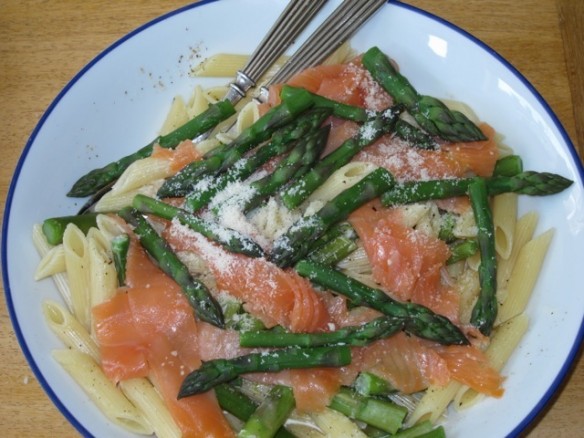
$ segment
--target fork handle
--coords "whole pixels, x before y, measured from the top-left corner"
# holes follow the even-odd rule
[[[344,0],[311,35],[284,65],[267,83],[262,86],[258,99],[264,102],[270,85],[284,82],[296,73],[304,69],[318,64],[323,61],[339,47],[379,9],[389,0]]]
[[[234,81],[230,84],[230,88],[225,98],[234,103],[244,97],[249,89],[254,86],[259,79],[277,59],[294,41],[297,36],[306,26],[328,0],[291,0],[279,17],[252,54],[247,64],[238,72]]]

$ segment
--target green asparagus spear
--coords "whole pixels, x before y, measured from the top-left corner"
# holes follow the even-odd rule
[[[426,420],[416,424],[416,425],[410,427],[399,431],[393,437],[400,438],[416,438],[421,436],[432,431],[434,427],[430,420]]]
[[[156,232],[144,217],[133,208],[125,208],[118,213],[123,219],[134,227],[134,232],[138,237],[142,245],[163,271],[177,282],[186,296],[198,317],[202,320],[221,328],[224,328],[224,320],[220,306],[211,295],[205,285],[191,276],[186,266],[181,262],[165,240],[160,236]]]
[[[388,395],[398,391],[392,386],[390,382],[370,372],[361,372],[355,380],[353,384],[355,390],[359,395],[365,396]]]
[[[242,180],[248,177],[258,169],[270,159],[287,152],[294,144],[294,140],[298,140],[319,127],[330,114],[330,110],[313,108],[307,111],[299,116],[294,122],[279,129],[274,133],[271,140],[268,144],[261,147],[251,156],[242,158],[236,162],[222,174],[204,177],[195,184],[192,192],[188,194],[185,200],[185,206],[187,210],[196,211],[206,206],[218,192],[222,190],[230,183]]]
[[[248,420],[257,409],[259,404],[247,396],[234,385],[226,383],[217,385],[214,389],[219,405],[224,411],[228,412],[244,422]],[[296,436],[287,431],[284,427],[280,427],[275,433],[274,438],[293,438]]]
[[[387,207],[397,205],[466,195],[473,178],[462,178],[458,179],[448,179],[407,182],[397,185],[391,190],[385,193],[381,197],[382,204]],[[525,171],[513,176],[494,176],[486,180],[488,194],[492,196],[504,193],[511,192],[535,196],[542,196],[560,193],[574,182],[556,174],[544,172]]]
[[[298,348],[291,348],[259,353],[252,353],[231,359],[218,359],[205,362],[196,370],[192,372],[184,379],[178,395],[178,399],[205,392],[221,383],[228,382],[242,374],[256,372],[276,372],[286,369],[291,369],[321,367],[339,367],[347,365],[351,362],[351,352],[349,346],[335,346],[333,347]]]
[[[476,177],[469,186],[469,195],[477,227],[477,236],[480,254],[479,276],[480,290],[479,295],[471,314],[471,323],[480,330],[482,334],[489,336],[496,318],[498,307],[496,297],[497,284],[496,265],[496,256],[494,238],[494,228],[486,184],[484,178]]]
[[[447,259],[446,264],[449,265],[468,258],[474,255],[479,249],[477,240],[473,239],[465,239],[454,242],[450,247],[451,256]]]
[[[220,152],[213,153],[201,161],[196,161],[188,165],[171,178],[167,179],[158,192],[158,197],[184,196],[190,193],[199,178],[204,175],[217,173],[226,169],[242,158],[244,154],[262,142],[268,139],[278,129],[294,120],[302,113],[314,104],[308,93],[299,93],[292,98],[271,109],[254,123],[243,131],[228,147],[222,148]]]
[[[358,248],[358,246],[354,239],[341,235],[316,250],[312,250],[308,253],[307,258],[312,261],[330,266],[334,266],[347,257]]]
[[[378,47],[372,47],[362,57],[363,64],[375,79],[394,99],[396,103],[403,104],[421,127],[428,133],[452,142],[487,140],[485,136],[479,128],[460,112],[449,110],[444,103],[433,97],[419,95],[409,81],[394,68],[389,59]]]
[[[313,164],[319,157],[326,143],[330,129],[331,127],[327,126],[306,135],[303,139],[299,140],[288,156],[281,160],[272,173],[250,184],[250,188],[253,194],[245,199],[243,203],[243,211],[247,213],[257,206],[281,187],[292,179],[301,176],[306,173]]]
[[[429,135],[420,129],[400,118],[395,125],[395,134],[399,137],[413,146],[421,149],[434,150],[438,148],[438,143]]]
[[[316,108],[329,108],[334,116],[361,123],[366,121],[372,116],[373,112],[369,110],[335,101],[319,95],[311,93]],[[424,149],[436,149],[438,146],[437,142],[429,135],[420,129],[401,119],[398,119],[395,125],[395,134],[399,137],[413,146]],[[284,85],[279,96],[283,99],[288,98],[303,89],[294,87],[288,85]]]
[[[42,228],[43,233],[50,245],[57,245],[62,243],[63,236],[67,225],[72,224],[76,225],[85,235],[91,227],[96,227],[96,220],[97,214],[88,213],[83,215],[67,216],[50,218],[43,221]]]
[[[280,97],[284,100],[290,99],[298,93],[304,93],[308,92],[312,99],[316,108],[321,108],[330,110],[334,116],[353,121],[362,123],[368,120],[371,116],[371,111],[365,109],[360,107],[342,103],[308,91],[302,88],[294,87],[288,85],[284,85],[280,93]]]
[[[333,398],[329,407],[340,412],[348,417],[365,423],[392,434],[396,433],[401,427],[408,411],[405,407],[399,406],[392,402],[371,397],[364,397],[347,388],[342,388]]]
[[[159,217],[169,220],[177,219],[182,224],[201,234],[209,239],[218,243],[231,252],[244,254],[251,257],[260,257],[264,255],[262,248],[251,239],[234,230],[222,227],[218,224],[209,221],[196,216],[182,209],[138,193],[134,198],[133,203],[133,207],[143,214],[153,214]]]
[[[493,172],[493,176],[504,176],[511,177],[523,172],[523,163],[521,157],[517,155],[509,155],[504,157],[497,160]]]
[[[309,333],[274,332],[271,330],[251,331],[240,333],[240,346],[245,347],[272,347],[280,348],[287,347],[314,347],[328,345],[340,345],[363,346],[368,344],[376,340],[392,336],[403,328],[404,324],[403,318],[388,316],[382,316],[362,325],[342,328],[331,332]]]
[[[264,400],[246,422],[244,426],[238,434],[238,438],[272,438],[282,426],[291,413],[295,406],[295,401],[292,389],[289,387],[281,385],[274,385]]]
[[[357,135],[347,140],[340,146],[321,160],[308,172],[303,177],[299,178],[285,189],[281,194],[282,201],[286,207],[291,209],[297,207],[321,185],[332,173],[346,164],[361,150],[372,143],[384,134],[392,130],[402,109],[394,107],[377,114],[362,125],[358,131]]]
[[[295,270],[302,276],[317,284],[347,297],[356,305],[363,305],[377,310],[387,315],[404,319],[404,331],[419,337],[445,344],[467,345],[468,341],[462,332],[444,316],[436,314],[426,307],[413,303],[402,303],[393,299],[381,290],[372,288],[332,268],[306,260],[301,260],[295,266]]]
[[[245,395],[234,386],[228,383],[223,383],[216,386],[214,389],[217,400],[221,408],[225,411],[233,415],[237,418],[243,421],[247,421],[257,408],[258,404]]]
[[[448,212],[441,215],[441,223],[440,228],[438,234],[438,238],[446,242],[446,243],[450,243],[456,240],[456,235],[455,237],[454,231],[456,223],[456,219],[453,213]]]
[[[319,211],[312,215],[303,217],[294,224],[274,242],[269,258],[274,263],[281,267],[290,266],[303,257],[309,252],[311,244],[320,237],[333,225],[346,219],[351,212],[368,201],[377,197],[382,193],[388,190],[395,182],[392,176],[386,169],[378,168],[353,186],[345,190],[325,204]]]
[[[358,236],[357,236],[356,232],[352,226],[349,222],[340,222],[331,228],[318,239],[312,243],[311,248],[310,246],[311,251],[316,251],[325,246],[339,237],[343,237],[347,238],[351,240],[356,240]]]
[[[130,238],[128,234],[124,233],[114,237],[111,241],[111,250],[112,252],[114,265],[117,273],[118,283],[119,286],[124,286],[126,277],[126,270],[127,254],[129,249],[130,243]]]
[[[214,127],[219,123],[235,113],[233,105],[228,101],[221,101],[210,106],[206,111],[202,113],[167,135],[161,136],[156,139],[136,152],[109,164],[102,168],[96,169],[91,171],[79,179],[73,186],[67,195],[71,197],[83,197],[88,196],[107,186],[118,178],[128,166],[136,160],[150,156],[154,145],[158,143],[161,147],[168,148],[173,148],[178,145],[181,141],[194,138],[199,135]]]

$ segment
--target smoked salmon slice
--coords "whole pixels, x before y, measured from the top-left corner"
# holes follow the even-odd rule
[[[205,260],[215,279],[219,288],[242,300],[247,310],[261,319],[266,326],[280,325],[294,332],[305,332],[323,330],[329,320],[325,304],[307,279],[300,277],[294,270],[284,270],[263,258],[253,258],[238,254],[231,253],[181,225],[173,222],[164,234],[175,251],[189,250],[196,253]]]
[[[353,160],[369,162],[387,169],[400,181],[407,181],[462,177],[477,175],[486,177],[491,175],[499,155],[494,129],[490,125],[483,123],[479,127],[486,136],[488,140],[475,142],[443,144],[436,150],[426,150],[413,147],[395,136],[384,136],[381,140],[366,148],[355,156]]]
[[[185,376],[200,365],[198,328],[191,308],[177,284],[153,264],[134,238],[128,251],[127,274],[127,287],[121,288],[113,298],[93,308],[96,336],[100,346],[104,372],[114,381],[135,377],[149,376],[161,394],[185,437],[211,436],[216,437],[234,437],[234,433],[225,418],[212,392],[177,400],[178,391]]]

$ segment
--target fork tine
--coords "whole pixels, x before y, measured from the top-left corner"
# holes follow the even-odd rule
[[[320,63],[329,55],[341,45],[388,0],[345,0],[335,10],[304,43],[287,62],[262,88],[262,92],[272,84],[284,82],[297,72],[306,68]]]

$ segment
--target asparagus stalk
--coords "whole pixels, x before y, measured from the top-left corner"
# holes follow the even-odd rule
[[[391,190],[385,193],[381,197],[382,204],[387,207],[397,205],[466,195],[470,183],[474,180],[471,178],[462,178],[458,179],[448,179],[407,182],[397,185]],[[556,174],[545,172],[526,171],[512,176],[494,176],[486,180],[488,195],[492,196],[508,192],[512,192],[534,196],[542,196],[560,193],[574,182]]]
[[[258,406],[259,405],[244,394],[235,387],[228,383],[223,383],[215,386],[214,390],[218,403],[223,410],[233,415],[240,420],[245,421],[254,413]]]
[[[318,158],[323,150],[331,127],[327,126],[309,134],[303,139],[299,140],[288,156],[281,160],[272,173],[250,184],[253,195],[246,199],[243,204],[243,212],[249,212],[290,180],[305,174]]]
[[[139,159],[147,157],[151,155],[154,145],[157,144],[164,148],[173,148],[178,145],[181,141],[194,138],[199,135],[214,127],[219,123],[235,113],[235,109],[229,101],[221,101],[217,103],[210,105],[206,111],[192,119],[174,131],[164,136],[160,136],[136,152],[124,157],[101,168],[92,170],[75,182],[67,196],[74,197],[83,197],[91,195],[106,187],[116,180],[130,164]]]
[[[316,108],[327,108],[331,110],[333,115],[337,117],[361,123],[366,122],[371,116],[373,112],[363,108],[335,101],[319,95],[311,93]],[[438,146],[437,142],[429,135],[420,129],[401,119],[398,119],[395,125],[395,134],[413,146],[425,149],[436,149]],[[288,85],[284,85],[281,91],[280,95],[282,99],[288,98],[303,89],[294,87]]]
[[[216,386],[214,389],[217,400],[220,406],[224,411],[228,412],[244,422],[250,419],[250,418],[258,408],[259,404],[244,394],[234,386],[228,383],[224,383]],[[280,427],[273,436],[276,438],[294,438],[293,434],[287,431],[284,427]]]
[[[415,147],[428,150],[436,150],[439,144],[429,135],[420,129],[400,118],[395,125],[395,134],[399,137]]]
[[[386,169],[378,168],[353,186],[345,190],[325,204],[319,211],[312,215],[303,217],[290,227],[287,232],[280,236],[274,243],[269,257],[271,261],[281,267],[286,267],[290,266],[303,257],[309,252],[311,244],[320,237],[333,225],[346,219],[351,212],[368,201],[377,197],[382,193],[388,190],[395,183],[392,176]]]
[[[341,222],[332,227],[311,245],[311,251],[316,251],[330,243],[340,237],[345,237],[351,240],[356,240],[358,236],[352,226],[349,222]]]
[[[276,130],[296,119],[299,115],[313,105],[311,97],[306,93],[299,93],[292,98],[271,109],[253,124],[247,128],[227,147],[223,148],[218,152],[213,153],[201,161],[196,161],[188,165],[175,175],[167,179],[158,192],[158,197],[185,196],[190,192],[199,177],[209,174],[215,174],[226,169],[240,159],[247,152],[270,137]]]
[[[111,240],[111,247],[113,258],[114,265],[117,273],[117,277],[119,286],[125,286],[127,255],[130,244],[130,239],[129,235],[124,233],[116,236]]]
[[[426,420],[416,424],[416,425],[410,427],[402,430],[395,434],[394,437],[399,438],[417,438],[433,431],[434,427],[430,420]]]
[[[406,408],[385,400],[369,397],[362,396],[347,388],[342,388],[333,398],[329,407],[340,412],[348,417],[365,423],[387,432],[394,434],[400,429],[408,412]]]
[[[204,284],[191,276],[187,268],[180,260],[172,250],[169,244],[160,236],[156,232],[144,217],[136,210],[128,207],[118,213],[125,221],[134,226],[134,232],[138,237],[142,245],[163,271],[177,282],[199,318],[220,328],[224,328],[224,321],[221,309]]]
[[[391,63],[388,57],[377,47],[372,47],[362,57],[363,64],[375,79],[394,99],[396,103],[405,105],[407,109],[422,129],[432,135],[438,136],[448,141],[455,142],[486,140],[485,136],[479,128],[460,112],[449,110],[445,104],[433,97],[420,95],[406,78],[397,71]]]
[[[393,107],[372,117],[361,126],[357,134],[353,137],[347,140],[338,148],[323,158],[308,172],[303,177],[299,178],[287,187],[281,194],[282,201],[286,207],[291,209],[297,207],[321,185],[332,173],[346,164],[361,150],[372,143],[384,134],[391,131],[394,127],[401,109],[396,107]]]
[[[251,257],[260,257],[264,255],[262,248],[251,239],[232,229],[225,228],[215,223],[205,220],[177,207],[171,205],[138,193],[134,198],[133,203],[133,207],[141,213],[146,214],[153,214],[164,219],[171,220],[176,219],[182,224],[201,234],[209,239],[218,243],[231,252],[244,254]]]
[[[370,372],[361,372],[355,380],[353,386],[357,393],[363,396],[370,396],[383,395],[383,396],[395,393],[397,390],[386,380]]]
[[[465,239],[453,243],[450,247],[451,254],[445,263],[448,265],[453,264],[457,262],[468,258],[472,256],[479,250],[479,246],[477,240],[473,239]]]
[[[295,333],[266,330],[258,331],[249,331],[240,333],[240,346],[245,347],[268,347],[272,348],[297,347],[315,347],[327,345],[339,345],[362,346],[366,345],[377,340],[392,336],[403,328],[404,323],[403,318],[388,316],[383,316],[375,319],[369,322],[359,326],[347,327],[331,332],[311,333]]]
[[[353,304],[367,306],[377,310],[388,316],[403,318],[404,322],[404,331],[416,336],[448,345],[452,344],[465,345],[469,343],[462,332],[444,316],[436,314],[426,307],[413,303],[402,303],[393,299],[381,290],[372,288],[332,268],[306,260],[301,260],[295,266],[295,270],[302,276],[319,285],[349,298]]]
[[[185,199],[185,207],[191,211],[196,211],[208,204],[214,196],[230,183],[242,180],[250,176],[270,159],[286,152],[294,145],[294,141],[302,138],[310,132],[319,127],[330,114],[330,110],[314,108],[307,111],[298,117],[294,122],[279,129],[273,135],[270,143],[261,147],[251,156],[242,158],[236,162],[225,172],[217,176],[204,178],[201,185],[196,184],[193,190]]]
[[[330,266],[334,266],[335,265],[348,256],[358,248],[358,246],[355,242],[356,239],[343,236],[339,236],[316,250],[312,250],[308,253],[307,258],[315,262]]]
[[[497,284],[496,265],[496,257],[494,237],[494,228],[485,179],[477,177],[469,186],[469,195],[478,231],[477,236],[481,260],[479,267],[479,276],[480,290],[478,298],[472,310],[470,322],[480,330],[484,335],[489,336],[492,330],[497,313],[498,307],[496,297]]]
[[[283,101],[289,99],[300,93],[309,93],[313,101],[316,108],[321,108],[330,110],[334,116],[353,121],[362,123],[368,120],[371,116],[371,112],[363,108],[335,101],[308,91],[302,88],[294,87],[288,85],[284,85],[280,93],[280,96]]]
[[[351,363],[351,352],[349,346],[335,346],[333,347],[298,348],[291,348],[259,353],[252,353],[231,359],[218,359],[205,362],[196,370],[192,372],[184,379],[178,395],[178,399],[208,391],[219,384],[231,381],[242,374],[257,372],[276,372],[286,369],[293,369],[319,367],[341,367]]]
[[[445,241],[446,243],[450,243],[456,240],[456,236],[454,235],[454,231],[456,223],[456,219],[453,213],[446,213],[441,216],[441,225],[438,234],[439,239]]]
[[[272,438],[283,425],[295,406],[295,401],[291,387],[280,385],[274,385],[264,400],[246,422],[244,426],[238,434],[238,438]]]
[[[97,214],[91,213],[80,215],[49,218],[43,221],[42,228],[43,233],[50,245],[57,245],[62,243],[63,236],[67,225],[72,224],[76,225],[85,235],[91,227],[96,227],[96,220]]]
[[[517,155],[509,155],[502,158],[498,159],[495,165],[493,172],[493,176],[506,176],[511,177],[523,172],[523,163],[521,157]]]

